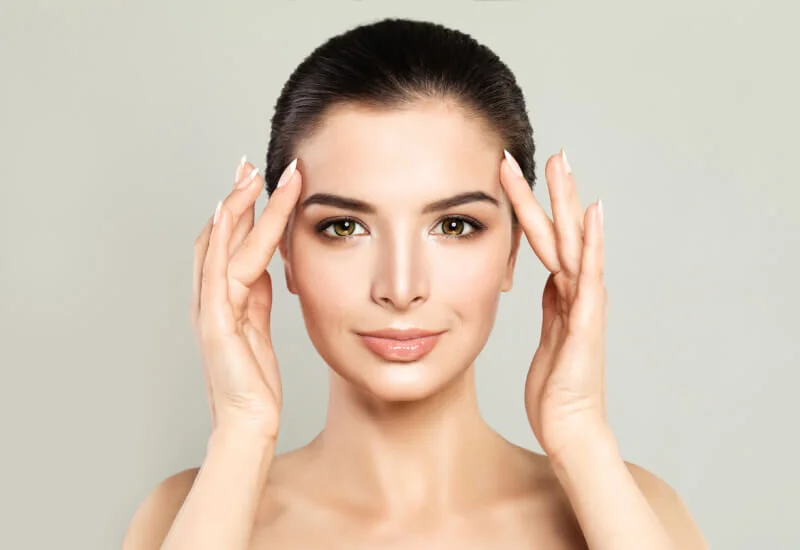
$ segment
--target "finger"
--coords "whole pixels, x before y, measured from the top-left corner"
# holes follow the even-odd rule
[[[606,303],[607,299],[604,280],[604,242],[602,224],[602,206],[600,200],[587,209],[585,221],[586,229],[576,296],[571,315],[570,323],[572,328],[582,330],[604,326]]]
[[[237,169],[237,187],[225,200],[224,204],[234,212],[235,216],[239,216],[248,204],[252,205],[258,193],[253,194],[254,189],[261,189],[253,183],[259,180],[256,176],[258,171],[246,162],[244,156]],[[202,231],[195,241],[194,250],[193,277],[193,288],[190,306],[190,316],[192,323],[196,323],[200,311],[201,283],[202,271],[206,256],[213,224],[213,215],[208,220]]]
[[[511,154],[504,150],[507,159],[501,163],[501,183],[520,223],[528,241],[535,253],[549,271],[555,273],[560,271],[555,230],[554,225],[541,205],[536,199],[528,183],[523,176],[518,164]]]
[[[266,269],[280,241],[288,220],[300,194],[302,176],[296,168],[297,160],[296,158],[284,171],[262,214],[242,244],[230,260],[229,273],[231,288],[230,300],[238,317],[243,310],[249,289]]]
[[[202,273],[210,238],[213,220],[212,215],[195,241],[194,250],[192,296],[190,306],[190,318],[198,344],[201,343],[198,323],[198,319],[200,307],[200,290]],[[216,418],[213,392],[208,367],[204,360],[202,367],[204,380],[210,412],[212,431],[216,426]]]
[[[229,248],[229,254],[232,256],[241,244],[246,236],[253,227],[255,206],[255,197],[251,202],[247,203],[244,210],[238,218],[235,225]],[[245,156],[243,156],[239,165],[237,168],[235,180],[238,184],[246,174],[249,174],[256,167],[247,161]],[[256,196],[256,199],[260,193],[260,186],[258,186],[259,192]]]
[[[224,205],[231,214],[234,225],[236,224],[246,209],[254,203],[260,193],[261,188],[260,184],[263,180],[259,176],[258,169],[254,167],[250,164],[246,162],[246,166],[249,170],[237,181],[233,190],[224,200]]]
[[[550,197],[556,236],[558,254],[562,270],[572,279],[576,279],[580,266],[580,261],[583,242],[583,209],[580,204],[570,167],[566,159],[566,152],[562,149],[560,154],[554,155],[549,158],[545,169],[547,183]]]
[[[192,323],[195,328],[200,309],[201,283],[202,273],[210,238],[213,221],[213,214],[209,219],[194,243],[192,297],[190,303],[190,318]]]
[[[200,292],[201,296],[201,302],[198,322],[204,339],[210,333],[218,336],[235,334],[236,329],[236,321],[229,303],[228,265],[229,261],[228,252],[228,245],[232,231],[231,216],[222,200],[218,204],[209,244],[203,267]]]

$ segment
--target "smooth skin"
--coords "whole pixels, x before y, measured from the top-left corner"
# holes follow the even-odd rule
[[[345,110],[330,119],[327,132],[299,148],[298,161],[288,166],[260,219],[254,223],[254,203],[265,182],[250,163],[243,162],[237,171],[237,185],[196,239],[191,317],[203,360],[213,427],[203,465],[166,479],[150,494],[134,516],[124,543],[124,549],[411,548],[706,549],[701,534],[676,493],[654,474],[623,461],[605,417],[605,355],[607,295],[603,279],[602,205],[598,202],[583,210],[564,150],[548,159],[545,172],[554,218],[539,205],[513,158],[468,117],[434,103],[398,115]],[[522,232],[550,274],[544,288],[541,338],[526,381],[525,404],[531,427],[546,456],[521,449],[500,438],[479,417],[474,388],[474,366],[448,360],[470,341],[482,347],[491,325],[495,294],[509,290]],[[280,376],[270,337],[271,281],[265,267],[278,249],[284,260],[289,290],[299,295],[312,340],[331,367],[331,402],[325,430],[305,448],[274,457],[281,407]],[[337,313],[346,318],[410,318],[432,320],[447,328],[447,336],[418,370],[373,362],[338,329]],[[496,198],[497,206],[465,205],[455,211],[486,220],[487,230],[473,240],[447,240],[439,233],[416,233],[418,227],[437,227],[441,216],[418,218],[418,199],[432,187],[432,198],[464,187],[464,176],[484,172],[481,190]],[[378,212],[361,216],[370,230],[348,241],[325,241],[308,229],[326,214],[348,214],[338,209],[299,206],[310,194],[346,187],[349,194],[372,198]],[[420,175],[437,173],[437,184],[404,189],[409,202],[374,183],[378,174],[408,176],[409,160]],[[477,298],[465,299],[456,279],[438,279],[451,263],[461,267],[477,258],[489,274],[467,282]],[[345,285],[334,273],[323,283],[314,272],[344,258],[363,268]],[[348,294],[368,285],[370,300],[346,310],[361,294]],[[335,166],[349,167],[359,161],[359,170],[337,177]],[[519,227],[510,226],[511,208],[519,220]],[[439,162],[462,154],[463,162]]]

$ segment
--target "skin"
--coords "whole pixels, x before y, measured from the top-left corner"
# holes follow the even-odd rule
[[[242,548],[425,548],[682,549],[707,548],[698,530],[675,492],[652,473],[623,461],[605,419],[605,323],[607,299],[603,278],[602,210],[598,202],[583,210],[564,154],[550,156],[545,169],[554,219],[541,208],[495,133],[455,103],[439,100],[416,103],[403,109],[377,111],[350,104],[330,111],[320,129],[298,146],[298,164],[289,168],[256,224],[252,207],[263,182],[248,162],[239,167],[236,180],[247,184],[227,197],[214,224],[211,219],[196,241],[194,295],[190,313],[203,357],[213,428],[203,466],[174,475],[158,486],[137,511],[125,540],[125,549]],[[492,330],[500,295],[511,289],[522,233],[550,273],[544,290],[541,341],[532,361],[524,394],[530,425],[546,455],[519,448],[501,438],[482,420],[476,400],[474,362]],[[270,280],[265,268],[276,249],[283,258],[288,290],[298,296],[311,341],[330,368],[329,409],[323,431],[305,447],[276,457],[273,452],[280,422],[280,377],[269,337]],[[444,331],[433,351],[415,363],[396,363],[377,358],[363,345],[357,332],[400,326]],[[435,210],[428,206],[467,191],[484,197]],[[327,204],[331,195],[355,200],[369,207]],[[514,210],[521,225],[511,223]]]

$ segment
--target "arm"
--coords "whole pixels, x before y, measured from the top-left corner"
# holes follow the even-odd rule
[[[553,214],[552,221],[533,195],[515,159],[506,150],[501,170],[501,181],[529,242],[550,273],[542,295],[542,329],[539,346],[532,361],[526,383],[526,410],[535,435],[552,462],[554,470],[566,492],[591,550],[618,550],[637,549],[658,550],[699,549],[707,547],[679,499],[668,486],[644,470],[629,466],[623,461],[606,421],[605,377],[607,293],[604,281],[604,238],[602,205],[599,200],[583,211],[577,193],[571,168],[563,151],[549,158],[545,170]]]
[[[273,446],[265,441],[242,435],[217,432],[210,437],[207,455],[201,468],[184,472],[165,481],[148,498],[136,513],[125,539],[122,550],[197,550],[227,548],[248,548],[256,513],[262,495],[273,456]]]
[[[272,289],[267,267],[278,245],[300,192],[301,182],[296,159],[285,170],[261,218],[242,225],[247,231],[233,232],[239,221],[253,220],[255,201],[263,184],[257,169],[243,158],[237,170],[237,185],[225,200],[220,202],[195,242],[193,282],[190,316],[201,353],[212,420],[212,431],[203,465],[194,477],[186,476],[166,482],[151,495],[136,514],[124,544],[125,550],[163,550],[244,549],[249,545],[254,521],[272,462],[278,430],[282,397],[277,361],[271,342],[269,323],[272,299]]]
[[[706,550],[707,546],[699,530],[676,493],[664,482],[646,470],[623,462],[612,434],[605,426],[586,432],[584,437],[575,438],[576,444],[551,458],[555,472],[566,492],[588,544],[592,550],[621,550],[646,548],[650,550]]]

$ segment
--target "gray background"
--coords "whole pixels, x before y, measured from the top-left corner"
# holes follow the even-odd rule
[[[391,15],[430,19],[466,31],[495,50],[515,72],[526,94],[535,133],[540,178],[546,156],[566,146],[585,205],[601,196],[607,213],[607,282],[610,294],[608,398],[610,419],[626,458],[656,472],[680,492],[713,548],[800,548],[796,430],[799,235],[797,173],[799,4],[751,0],[690,2],[428,2],[420,6],[374,2],[259,2],[230,4],[198,2],[39,2],[16,0],[0,7],[1,270],[2,455],[2,548],[117,548],[135,508],[162,478],[202,461],[209,424],[200,366],[188,319],[193,241],[218,200],[230,191],[237,161],[244,152],[262,168],[273,104],[289,72],[320,42],[356,24]],[[539,298],[546,273],[526,245],[521,257],[514,291],[504,297],[494,333],[479,361],[479,399],[489,422],[511,441],[539,450],[524,415],[522,385],[539,334]],[[280,450],[302,445],[322,426],[326,403],[327,373],[305,334],[296,298],[286,293],[278,260],[273,263],[277,291],[273,326],[287,394]]]

